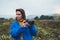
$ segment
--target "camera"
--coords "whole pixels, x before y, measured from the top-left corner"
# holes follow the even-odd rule
[[[31,20],[27,19],[26,22],[27,22],[31,25],[30,26],[34,24],[34,20]]]

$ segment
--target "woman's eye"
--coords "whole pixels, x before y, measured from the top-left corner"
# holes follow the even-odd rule
[[[22,15],[20,14],[15,14],[18,15]]]

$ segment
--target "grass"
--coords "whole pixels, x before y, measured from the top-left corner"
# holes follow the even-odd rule
[[[33,38],[36,40],[60,40],[60,20],[35,20],[35,25],[38,29],[38,35]],[[9,21],[0,22],[0,40],[12,40],[12,37],[10,35],[10,28],[12,21],[13,20]]]

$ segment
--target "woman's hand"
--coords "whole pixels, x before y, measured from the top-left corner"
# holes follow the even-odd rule
[[[31,25],[27,22],[26,21],[25,19],[23,22],[23,26],[22,24],[23,27],[29,26]]]

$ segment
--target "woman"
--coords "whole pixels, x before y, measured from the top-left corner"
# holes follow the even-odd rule
[[[22,9],[16,9],[16,21],[12,23],[11,28],[11,32],[10,33],[13,39],[16,40],[34,40],[33,36],[37,35],[38,32],[34,25],[30,26],[28,22],[26,22],[26,20],[25,11]]]

